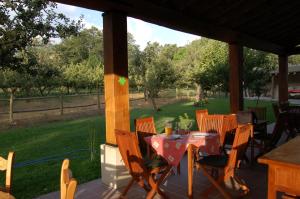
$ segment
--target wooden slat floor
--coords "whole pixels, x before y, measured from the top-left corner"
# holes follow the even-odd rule
[[[266,198],[267,188],[267,169],[265,166],[254,164],[253,166],[247,165],[243,165],[241,169],[238,172],[239,176],[247,183],[250,188],[250,192],[245,198],[261,199]],[[108,187],[101,182],[101,178],[93,181],[78,186],[76,194],[76,199],[112,199],[119,198],[121,189],[119,190],[115,190]],[[186,155],[181,162],[181,175],[172,175],[168,177],[166,181],[162,187],[163,189],[171,199],[182,199],[187,198],[187,160]],[[207,188],[210,184],[206,177],[200,172],[195,171],[194,180],[193,179],[194,189],[194,198],[204,198],[199,194]],[[127,198],[132,199],[136,199],[145,198],[146,195],[143,189],[142,189],[136,185],[128,192]],[[60,198],[59,192],[54,192],[38,197],[38,199],[56,199]],[[208,198],[222,198],[220,194],[215,190]],[[157,194],[154,199],[160,198]]]

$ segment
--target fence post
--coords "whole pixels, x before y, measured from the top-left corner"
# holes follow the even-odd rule
[[[176,99],[180,98],[179,97],[178,94],[179,96],[179,92],[177,87],[176,89]]]
[[[13,118],[13,110],[14,96],[13,92],[11,90],[10,94],[10,98],[9,103],[10,101],[9,112],[9,119],[10,123],[13,123],[14,119]]]
[[[60,100],[60,115],[63,115],[64,114],[63,109],[64,105],[63,104],[63,94],[61,91]]]
[[[101,110],[101,106],[100,95],[100,88],[98,84],[97,85],[97,102],[98,110],[100,111]]]

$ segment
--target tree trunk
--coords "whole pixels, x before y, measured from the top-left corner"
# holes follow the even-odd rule
[[[144,100],[147,101],[149,96],[148,95],[147,89],[145,87],[144,90]]]
[[[13,113],[14,99],[14,93],[13,89],[11,89],[10,94],[10,99],[9,114],[9,119],[10,123],[13,123],[14,121],[13,117]]]
[[[155,98],[150,96],[151,101],[153,106],[153,108],[157,113],[158,111],[158,110],[155,100]]]
[[[257,96],[256,107],[258,106],[260,96]]]
[[[196,84],[196,102],[199,102],[202,98],[202,92],[201,85],[200,84]]]
[[[44,96],[44,89],[42,87],[38,87],[39,93],[40,91],[41,96]]]

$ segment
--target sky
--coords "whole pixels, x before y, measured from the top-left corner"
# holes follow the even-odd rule
[[[158,42],[161,44],[177,44],[177,46],[183,46],[200,37],[195,35],[185,33],[177,31],[160,26],[145,22],[144,21],[128,17],[127,22],[128,31],[133,35],[136,42],[140,47],[141,50],[143,50],[147,44],[148,41],[154,42]],[[85,28],[89,28],[93,26],[97,27],[97,28],[102,30],[103,24],[102,16],[102,12],[71,6],[62,4],[58,4],[57,10],[65,15],[71,19],[77,20],[82,15],[84,16],[83,23]]]

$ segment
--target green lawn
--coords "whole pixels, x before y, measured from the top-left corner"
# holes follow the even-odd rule
[[[100,164],[99,145],[105,142],[105,128],[104,117],[91,117],[89,118],[44,124],[33,127],[14,129],[1,133],[0,152],[1,156],[7,155],[7,151],[16,151],[16,168],[14,169],[13,192],[16,198],[32,198],[39,195],[57,190],[59,189],[59,182],[60,166],[63,158],[68,157],[71,161],[71,167],[74,176],[81,183],[100,177]],[[134,128],[133,123],[134,118],[152,115],[155,117],[156,125],[159,132],[163,129],[165,121],[172,120],[185,113],[194,119],[194,113],[197,108],[192,105],[192,102],[179,102],[179,103],[163,106],[161,111],[156,113],[149,109],[135,109],[131,111],[131,128]],[[208,108],[210,113],[229,113],[229,103],[227,99],[212,99],[205,108]],[[272,111],[271,102],[262,101],[258,106],[267,106],[268,112],[267,117],[269,121],[274,121],[274,117]],[[96,151],[94,154],[95,159],[91,162],[91,154],[90,145],[93,140],[95,141]],[[245,101],[245,107],[255,105],[255,101]],[[0,182],[3,182],[3,176],[1,176]]]

